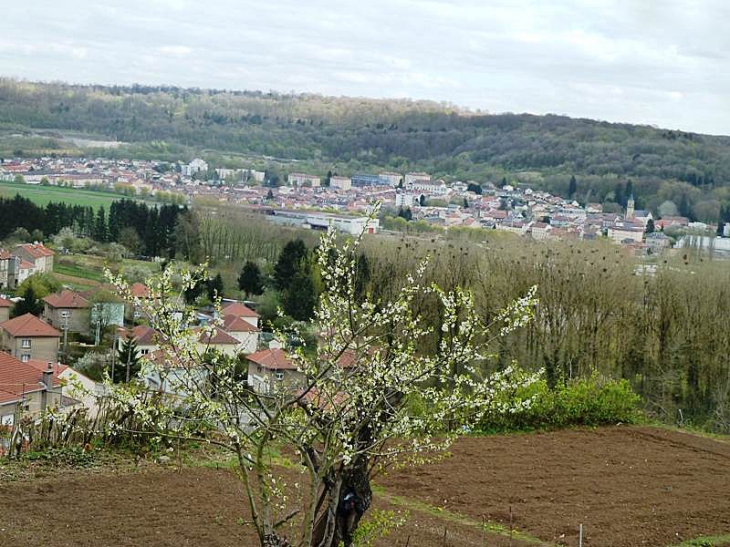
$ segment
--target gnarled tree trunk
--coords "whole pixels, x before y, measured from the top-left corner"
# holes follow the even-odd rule
[[[372,493],[366,458],[359,458],[355,465],[346,469],[339,479],[340,484],[339,493],[336,499],[336,507],[331,506],[335,502],[330,502],[330,506],[320,516],[315,526],[312,543],[314,547],[338,547],[341,541],[345,547],[351,547],[353,543],[353,535],[359,525],[361,518],[370,507],[372,500]],[[332,485],[336,484],[336,480],[327,482]]]

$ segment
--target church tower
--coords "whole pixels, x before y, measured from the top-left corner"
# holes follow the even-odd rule
[[[626,218],[629,219],[633,219],[635,214],[635,203],[633,195],[631,195],[628,200],[627,203]]]

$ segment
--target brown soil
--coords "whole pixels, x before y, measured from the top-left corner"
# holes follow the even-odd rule
[[[434,465],[395,474],[383,481],[388,492],[422,500],[460,514],[505,523],[511,506],[516,527],[544,540],[577,546],[578,526],[583,523],[587,546],[664,546],[697,537],[730,534],[730,445],[688,434],[655,428],[616,427],[589,431],[564,431],[552,433],[462,439],[453,448],[453,457]]]
[[[699,536],[730,535],[730,445],[682,433],[652,428],[610,428],[593,431],[565,431],[556,433],[461,439],[453,449],[453,457],[434,465],[397,473],[379,481],[386,491],[378,493],[376,507],[409,511],[408,523],[376,546],[444,547],[523,546],[530,544],[483,532],[479,524],[487,520],[508,526],[510,505],[516,529],[554,544],[577,545],[578,523],[584,523],[587,547],[666,546]],[[242,490],[230,471],[188,467],[180,473],[173,469],[152,467],[136,472],[76,472],[29,480],[0,482],[0,544],[61,547],[110,546],[249,546],[257,543],[248,523]],[[427,506],[443,508],[440,514]]]
[[[187,468],[181,473],[169,468],[158,468],[143,471],[105,474],[80,472],[72,475],[62,474],[47,478],[0,484],[0,545],[31,545],[55,547],[157,546],[257,546],[256,536],[247,521],[250,514],[245,507],[242,487],[231,471],[202,468]],[[481,547],[487,535],[474,525],[456,523],[409,509],[407,524],[376,543],[377,547],[398,546],[454,547],[458,546]],[[375,507],[400,511],[404,509],[379,499]],[[509,539],[497,537],[488,544],[503,547],[509,544]],[[524,547],[521,542],[513,542],[514,547]]]

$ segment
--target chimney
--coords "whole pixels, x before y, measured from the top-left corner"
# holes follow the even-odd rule
[[[53,390],[53,363],[49,361],[48,367],[42,374],[42,382],[45,388],[41,395],[41,411],[45,411],[48,405],[48,393]]]

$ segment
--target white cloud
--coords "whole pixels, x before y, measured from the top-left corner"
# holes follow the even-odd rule
[[[192,52],[192,48],[187,46],[179,45],[165,45],[167,46],[162,46],[157,49],[158,52],[164,55],[175,56],[179,57],[188,55]]]
[[[668,0],[660,3],[631,0],[555,0],[547,3],[530,0],[352,0],[297,0],[208,0],[203,6],[191,0],[96,0],[92,5],[82,0],[29,0],[4,6],[0,27],[0,66],[3,74],[31,79],[107,83],[165,83],[190,86],[313,92],[378,97],[406,96],[447,101],[484,110],[544,113],[550,112],[719,133],[730,133],[730,35],[724,29],[730,6],[725,0]]]

